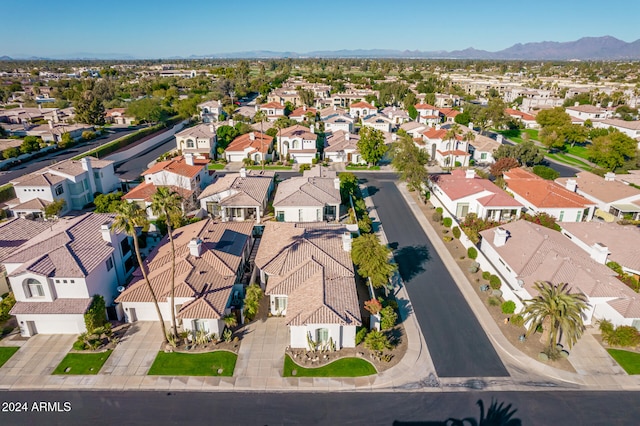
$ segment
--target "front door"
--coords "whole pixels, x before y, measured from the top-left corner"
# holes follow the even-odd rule
[[[137,321],[137,317],[136,310],[135,308],[129,308],[129,322],[135,322]]]
[[[347,162],[351,162],[352,160],[352,153],[348,153],[347,156]]]
[[[33,321],[28,321],[26,322],[29,335],[29,336],[33,336],[37,334],[38,334],[35,322]]]

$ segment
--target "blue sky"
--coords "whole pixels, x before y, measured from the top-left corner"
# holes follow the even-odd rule
[[[341,0],[260,0],[206,0],[132,0],[82,1],[20,0],[2,2],[3,23],[0,27],[0,55],[18,56],[23,55],[51,56],[75,54],[84,52],[99,54],[115,53],[150,58],[261,50],[307,52],[317,50],[362,49],[456,50],[471,47],[492,51],[504,49],[518,42],[555,41],[571,41],[586,36],[610,35],[629,42],[640,38],[638,22],[640,2],[627,0],[592,1],[554,0],[523,1],[461,0]]]

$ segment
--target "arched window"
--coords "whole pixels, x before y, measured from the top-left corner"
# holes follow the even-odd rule
[[[195,146],[194,141],[192,139],[188,139],[186,142],[187,149],[188,148],[194,148]]]
[[[33,278],[28,278],[23,282],[23,286],[25,294],[28,298],[39,298],[45,296],[43,284],[37,280]]]

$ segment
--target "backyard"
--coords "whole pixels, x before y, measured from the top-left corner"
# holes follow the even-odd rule
[[[98,353],[71,353],[67,354],[60,364],[55,369],[52,374],[57,375],[94,375],[98,373],[113,351],[108,349],[107,351]]]
[[[237,359],[237,355],[231,352],[225,351],[216,351],[212,352],[200,353],[159,352],[147,375],[189,376],[232,376],[234,371]]]

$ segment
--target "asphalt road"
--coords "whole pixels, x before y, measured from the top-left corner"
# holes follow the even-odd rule
[[[372,197],[387,237],[392,248],[412,304],[439,377],[499,377],[509,375],[469,306],[424,232],[402,197],[394,182],[396,175],[391,173],[357,173],[358,176],[367,180],[366,184]]]
[[[3,185],[23,175],[34,172],[55,162],[61,161],[70,158],[104,144],[133,132],[138,129],[120,128],[109,129],[114,132],[105,138],[93,140],[74,147],[67,150],[54,152],[45,156],[20,164],[14,166],[8,170],[0,173],[0,185]]]
[[[115,167],[116,176],[120,179],[125,180],[134,180],[140,177],[141,173],[146,170],[149,163],[157,159],[160,155],[165,153],[176,147],[176,141],[174,136],[170,136],[165,142],[146,152],[130,159],[125,162],[120,164]]]
[[[101,392],[88,390],[81,392],[52,391],[48,392],[0,392],[0,423],[4,425],[164,425],[169,424],[192,425],[365,425],[429,426],[445,425],[448,419],[481,418],[477,400],[483,400],[486,413],[492,399],[514,411],[512,418],[520,420],[522,425],[637,425],[640,414],[639,392],[480,392],[352,393],[199,393],[177,392]],[[59,406],[62,412],[34,412],[34,401],[39,409],[41,402],[52,403],[50,409]],[[26,404],[27,412],[15,412],[16,405],[9,402]],[[502,421],[479,423],[489,425],[514,425],[499,417]]]

